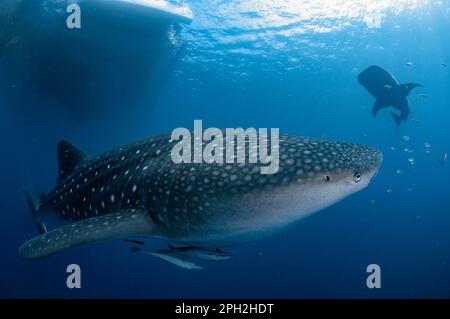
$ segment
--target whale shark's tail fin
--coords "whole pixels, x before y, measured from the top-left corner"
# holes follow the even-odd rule
[[[392,112],[390,112],[395,122],[397,131],[398,131],[399,128],[402,121],[402,117],[401,116],[396,114]]]
[[[47,232],[47,228],[45,224],[46,223],[40,222],[38,220],[39,210],[40,210],[44,201],[46,197],[47,196],[43,193],[38,193],[34,196],[30,193],[29,192],[24,190],[24,192],[26,199],[28,205],[32,214],[33,221],[35,222],[36,226],[38,229],[40,234],[43,234]]]
[[[407,83],[400,85],[403,87],[405,94],[405,96],[409,96],[410,93],[414,88],[419,87],[423,87],[423,85],[422,84],[414,83]]]

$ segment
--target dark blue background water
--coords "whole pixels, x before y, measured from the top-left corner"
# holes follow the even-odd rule
[[[177,53],[158,56],[167,67],[157,82],[145,82],[134,98],[116,92],[110,108],[100,105],[76,115],[53,100],[11,81],[11,74],[0,74],[2,94],[0,98],[1,166],[0,235],[0,297],[345,297],[450,297],[450,199],[449,195],[450,163],[442,166],[437,162],[450,148],[450,6],[446,0],[428,4],[423,1],[379,1],[369,7],[362,1],[335,1],[336,7],[328,1],[202,1],[187,2],[194,15],[193,24],[176,26],[175,41],[163,37],[152,39],[151,47],[172,46]],[[56,177],[56,142],[63,137],[92,155],[182,126],[192,128],[194,119],[202,119],[205,127],[278,127],[284,133],[364,143],[378,147],[385,155],[379,175],[368,188],[272,237],[230,249],[236,256],[230,260],[206,264],[202,271],[182,270],[158,259],[130,253],[127,245],[120,240],[88,244],[39,261],[25,261],[17,255],[18,246],[37,234],[22,192],[23,187],[36,191],[48,191],[53,187]],[[356,81],[357,74],[371,64],[380,65],[394,74],[400,82],[418,82],[425,85],[411,94],[412,118],[397,131],[388,111],[382,111],[375,120],[371,114],[373,99]],[[66,265],[78,263],[82,270],[82,290],[66,289]],[[369,290],[366,286],[366,266],[373,263],[380,264],[382,272],[382,289]],[[148,39],[130,35],[131,47],[117,47],[121,61],[131,60],[137,47],[148,45]],[[103,87],[134,89],[133,73],[124,72],[119,80],[104,78]],[[113,41],[114,33],[107,29],[97,34],[99,41]],[[3,57],[0,61],[3,70],[20,66]],[[165,247],[165,242],[149,240],[149,248]],[[149,63],[150,73],[159,66]]]

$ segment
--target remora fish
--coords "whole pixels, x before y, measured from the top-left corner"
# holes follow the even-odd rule
[[[124,241],[130,243],[141,245],[145,245],[145,242],[138,240],[132,240],[125,238]]]
[[[184,247],[175,247],[169,244],[170,252],[188,256],[189,257],[194,257],[200,259],[211,261],[219,261],[229,259],[233,256],[232,255],[219,249],[211,250],[192,246]]]
[[[382,154],[374,148],[362,145],[328,141],[285,135],[280,136],[279,150],[280,158],[278,173],[271,175],[260,175],[261,164],[175,164],[171,158],[171,151],[176,142],[171,141],[170,134],[153,138],[116,149],[94,157],[89,157],[65,141],[58,144],[59,176],[55,188],[48,194],[31,203],[37,217],[47,211],[53,211],[63,218],[72,220],[71,224],[44,233],[23,244],[20,249],[20,255],[28,259],[42,258],[75,246],[94,241],[137,236],[146,236],[198,247],[220,247],[266,236],[337,202],[366,187],[377,173],[382,160]],[[248,156],[249,143],[247,139],[246,152]]]
[[[155,252],[144,250],[134,247],[133,246],[132,251],[133,252],[141,252],[141,253],[157,257],[168,262],[173,264],[181,268],[193,270],[198,270],[202,269],[202,267],[192,262],[186,258],[172,254],[168,251],[161,250],[157,252]]]

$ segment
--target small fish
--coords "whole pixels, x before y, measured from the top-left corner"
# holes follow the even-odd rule
[[[254,255],[259,257],[263,255],[263,253],[259,251],[260,252],[254,253],[256,254]]]
[[[421,216],[419,215],[418,215],[414,218],[413,223],[415,224],[420,220]]]
[[[410,164],[411,165],[415,165],[416,163],[416,162],[415,158],[411,157],[410,158],[409,156],[408,161]]]
[[[429,96],[426,94],[419,94],[419,96],[423,98],[427,98]]]
[[[405,62],[406,66],[413,66],[413,63],[411,62],[406,62],[406,64]]]
[[[373,205],[377,202],[373,199],[369,201],[369,205]]]
[[[440,64],[444,67],[447,67],[447,64],[445,63]]]
[[[154,252],[140,249],[136,247],[133,247],[131,251],[134,252],[140,252],[149,255],[157,257],[170,263],[184,269],[194,270],[198,270],[202,269],[202,267],[192,262],[186,258],[172,254],[166,252],[168,251],[162,251]]]
[[[141,245],[145,245],[145,242],[137,240],[132,240],[125,238],[124,241],[127,242]]]
[[[176,253],[178,255],[184,255],[189,257],[193,257],[204,260],[213,261],[219,261],[229,259],[233,256],[230,253],[224,252],[219,249],[211,250],[191,246],[185,247],[175,247],[169,244],[168,245],[171,250],[160,250],[160,252]]]
[[[442,157],[438,162],[442,165],[444,165],[447,159],[448,155],[447,153],[444,153]]]
[[[383,87],[389,90],[392,89],[392,86],[390,85],[386,85]]]

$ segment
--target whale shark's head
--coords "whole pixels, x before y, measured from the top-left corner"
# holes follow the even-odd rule
[[[230,235],[235,232],[245,238],[260,237],[290,224],[331,205],[367,187],[377,173],[382,161],[382,154],[374,148],[363,145],[319,140],[287,136],[281,136],[279,146],[279,171],[272,175],[261,175],[258,169],[248,169],[235,166],[226,172],[227,176],[221,175],[220,181],[224,181],[223,186],[231,197],[225,195],[223,203],[227,203],[225,210],[223,205],[211,206],[211,221]],[[225,219],[225,215],[231,216],[229,220]],[[232,181],[226,176],[233,177]]]
[[[296,138],[282,137],[280,141],[280,168],[278,173],[270,176],[268,180],[270,187],[261,192],[258,196],[253,197],[253,202],[257,205],[259,210],[267,212],[267,217],[282,225],[299,219],[329,206],[367,187],[376,175],[382,162],[382,153],[376,149],[368,146],[357,144],[327,141],[304,138]],[[247,199],[252,198],[251,194]]]
[[[277,178],[285,178],[295,171],[294,175],[289,177],[291,186],[296,185],[302,187],[317,188],[319,198],[324,198],[327,192],[331,192],[328,196],[337,200],[356,192],[368,186],[372,179],[376,176],[382,161],[382,153],[375,148],[359,144],[306,139],[301,142],[289,141],[280,147],[280,176]],[[297,148],[294,149],[292,143],[296,143]]]

